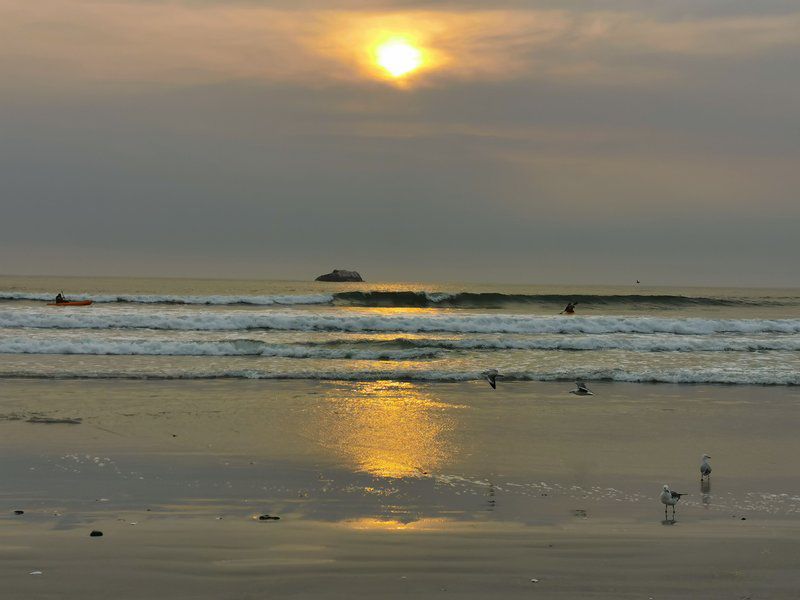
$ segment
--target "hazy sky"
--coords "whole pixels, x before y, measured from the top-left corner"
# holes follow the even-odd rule
[[[223,276],[307,279],[335,267],[357,269],[370,280],[456,280],[546,283],[619,282],[800,286],[800,2],[773,0],[438,1],[232,0],[0,0],[0,273]],[[369,54],[377,37],[401,35],[424,52],[423,68],[399,81],[387,79]]]

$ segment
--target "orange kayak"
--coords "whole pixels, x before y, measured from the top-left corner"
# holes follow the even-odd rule
[[[91,300],[84,300],[82,301],[73,301],[53,303],[48,303],[49,306],[89,306],[94,302]]]

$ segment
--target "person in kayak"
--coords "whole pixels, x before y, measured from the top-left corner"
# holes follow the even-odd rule
[[[59,292],[55,298],[55,303],[64,303],[68,300],[64,297],[63,292]]]

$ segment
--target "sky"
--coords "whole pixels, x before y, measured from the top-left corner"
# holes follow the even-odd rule
[[[0,0],[0,274],[180,276],[310,279],[333,268],[358,269],[369,281],[422,280],[527,283],[628,283],[636,279],[652,284],[800,286],[800,4],[795,0],[506,0],[480,1],[351,0]],[[376,45],[387,39],[402,39],[422,54],[420,68],[394,79],[375,62]]]

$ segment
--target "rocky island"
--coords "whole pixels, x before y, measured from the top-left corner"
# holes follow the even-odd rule
[[[317,277],[315,281],[336,282],[363,282],[363,280],[359,273],[355,271],[344,270],[340,269],[335,269],[330,273],[324,274]]]

